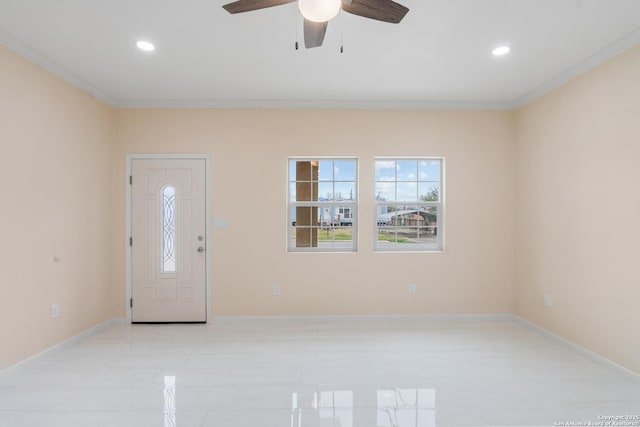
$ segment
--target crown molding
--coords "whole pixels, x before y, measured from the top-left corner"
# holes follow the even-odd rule
[[[170,100],[121,100],[116,102],[114,107],[124,109],[142,109],[146,108],[153,109],[338,109],[405,110],[512,110],[512,103],[492,102],[461,102],[439,101],[416,101],[402,100],[394,101],[372,100],[234,100]]]
[[[98,88],[79,77],[75,74],[41,53],[23,43],[4,31],[0,30],[0,43],[44,69],[50,72],[88,94],[105,103],[113,107],[116,104],[116,100]]]
[[[639,28],[622,37],[583,61],[559,74],[550,80],[534,89],[517,98],[511,105],[511,109],[517,109],[540,97],[565,84],[571,80],[585,73],[595,67],[606,62],[627,49],[632,47],[640,42],[640,28]]]

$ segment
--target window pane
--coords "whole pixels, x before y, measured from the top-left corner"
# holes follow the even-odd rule
[[[424,181],[440,181],[440,160],[425,160],[419,162],[419,168],[418,166],[419,174],[419,180]]]
[[[290,160],[289,163],[289,180],[292,181],[296,181],[297,178],[296,173],[296,161],[294,160]]]
[[[293,228],[292,238],[292,242],[296,247],[301,248],[314,247],[313,244],[315,242],[317,247],[317,241],[313,237],[313,229],[310,227],[305,227],[297,226]]]
[[[291,238],[290,247],[307,248],[317,247],[318,243],[317,239],[318,207],[298,206],[291,209],[291,228],[292,226],[290,237]]]
[[[375,193],[376,201],[390,201],[392,202],[396,200],[395,193],[395,182],[376,182],[375,187]]]
[[[355,161],[334,161],[334,179],[337,181],[356,181],[356,165]]]
[[[378,216],[377,237],[377,249],[394,249],[396,246],[398,238],[397,234],[397,230],[396,226],[392,224],[391,217],[391,213],[385,213]]]
[[[299,206],[295,208],[295,221],[298,226],[308,226],[317,225],[318,219],[318,208],[316,207]]]
[[[340,225],[343,223],[339,218],[337,212],[337,208],[331,208],[331,215],[334,221],[330,221],[327,217],[325,221],[321,222],[318,232],[318,242],[319,247],[329,249],[353,249],[353,228],[349,225]]]
[[[396,161],[396,179],[399,181],[417,181],[417,161]]]
[[[378,206],[377,209],[377,223],[378,221],[379,225],[382,220],[381,218],[383,218],[382,216],[388,213],[388,207],[386,206]]]
[[[289,200],[292,201],[296,201],[296,188],[297,186],[295,182],[290,182],[289,185]]]
[[[313,225],[317,225],[317,208],[307,207],[294,207],[290,209],[291,229],[289,247],[312,247],[317,246],[317,232],[314,237]]]
[[[378,206],[377,223],[377,249],[382,250],[390,249],[407,250],[435,250],[439,249],[438,234],[438,226],[437,222],[438,214],[436,206],[383,206]]]
[[[319,242],[322,246],[330,248],[334,239],[334,227],[328,222],[322,221],[319,229],[318,238]]]
[[[163,273],[172,273],[176,272],[176,220],[175,216],[176,212],[176,192],[174,187],[168,185],[163,188],[162,195],[162,260],[161,264]]]
[[[320,182],[318,185],[318,200],[329,200],[329,201],[334,199],[334,193],[333,182]]]
[[[296,188],[295,191],[295,201],[317,201],[318,197],[318,183],[314,182],[301,182],[299,181],[295,183]]]
[[[321,226],[328,226],[332,224],[333,219],[333,212],[331,207],[326,206],[322,206],[318,208],[318,224]]]
[[[356,198],[356,193],[355,182],[339,182],[335,184],[335,200],[347,200],[354,201]]]
[[[318,161],[300,160],[298,161],[292,161],[294,164],[293,168],[294,170],[290,172],[291,180],[308,182],[311,181],[318,181]]]
[[[439,182],[418,182],[419,196],[419,201],[439,201],[439,186],[440,188]]]
[[[375,181],[395,181],[395,172],[396,168],[395,161],[381,160],[376,160],[375,163]]]
[[[333,174],[333,161],[329,161],[321,160],[319,163],[318,171],[319,169],[318,178],[321,181],[331,181],[334,179]]]
[[[397,192],[396,201],[407,201],[414,202],[418,201],[418,190],[416,182],[397,182]]]

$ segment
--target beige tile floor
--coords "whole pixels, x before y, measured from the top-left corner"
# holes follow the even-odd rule
[[[94,426],[177,427],[202,426],[247,427],[359,427],[500,426],[549,425],[565,422],[598,424],[605,416],[640,416],[640,382],[594,363],[555,342],[510,320],[444,319],[425,317],[347,317],[325,318],[217,319],[206,325],[114,325],[68,347],[49,352],[0,375],[0,426]],[[639,420],[629,426],[640,426]]]

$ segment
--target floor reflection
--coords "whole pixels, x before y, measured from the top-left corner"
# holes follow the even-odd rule
[[[435,426],[435,389],[396,389],[392,390],[379,390],[377,394],[378,410],[377,427],[402,427],[406,426],[417,427],[428,427]]]
[[[176,427],[176,407],[175,403],[176,387],[176,376],[164,376],[164,427]]]
[[[302,393],[292,392],[292,398],[291,427],[303,427],[309,425],[327,427],[354,427],[354,419],[357,418],[357,425],[371,425],[375,422],[377,427],[435,427],[435,389],[410,389],[390,388],[377,390],[377,394],[363,392],[362,395],[357,395],[351,390],[330,390],[318,391],[306,396]]]
[[[290,427],[353,427],[374,425],[378,427],[435,427],[436,391],[430,388],[399,388],[387,387],[378,389],[366,387],[355,390],[319,386],[313,391],[313,386],[305,391],[292,391],[286,387],[275,393],[285,393],[280,396],[286,398],[291,397]],[[176,376],[164,376],[163,403],[164,427],[176,427]],[[241,390],[236,390],[233,398],[239,402],[246,399]],[[273,389],[265,389],[265,393],[273,393]]]

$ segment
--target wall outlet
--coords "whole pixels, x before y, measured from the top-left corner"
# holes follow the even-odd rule
[[[276,296],[280,296],[281,292],[281,288],[280,285],[274,285],[273,288],[273,295]]]
[[[51,319],[59,317],[60,312],[59,311],[59,304],[52,304],[51,307]]]
[[[416,284],[412,283],[408,285],[408,292],[411,296],[412,295],[416,293]]]
[[[553,307],[553,299],[551,295],[552,294],[545,294],[544,297],[544,305],[548,307]]]

